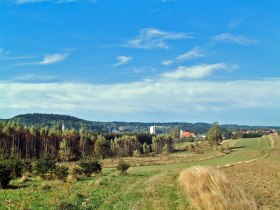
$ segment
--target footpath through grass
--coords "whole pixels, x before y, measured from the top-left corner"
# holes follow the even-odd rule
[[[179,173],[182,169],[197,165],[203,165],[216,166],[226,164],[230,164],[256,158],[261,156],[267,152],[270,145],[270,140],[266,137],[251,139],[243,139],[238,142],[233,149],[232,153],[216,158],[207,160],[163,165],[145,166],[133,167],[128,170],[128,174],[123,176],[118,174],[115,169],[110,168],[104,169],[102,174],[97,176],[71,183],[65,183],[57,181],[43,181],[38,179],[34,179],[19,185],[14,181],[14,185],[19,187],[15,189],[0,190],[0,209],[103,209],[125,209],[188,209],[189,205],[187,200],[179,188],[177,179]]]
[[[230,179],[238,185],[245,189],[246,194],[251,195],[255,198],[258,203],[262,208],[260,209],[280,209],[280,136],[272,136],[269,138],[273,138],[274,142],[274,147],[270,151],[268,157],[253,162],[242,164],[227,168],[221,169]]]

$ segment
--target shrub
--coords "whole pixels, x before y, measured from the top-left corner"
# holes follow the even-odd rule
[[[130,165],[122,160],[120,160],[117,166],[117,170],[122,174],[126,174],[127,171],[130,166]]]
[[[0,183],[1,187],[6,188],[11,180],[14,178],[20,177],[22,174],[24,166],[24,162],[22,160],[14,159],[1,159],[0,162]]]
[[[23,160],[15,159],[11,159],[11,161],[13,165],[13,177],[21,177],[23,172],[25,168],[25,162]]]
[[[56,177],[58,179],[62,181],[65,181],[69,173],[68,167],[64,165],[58,165],[54,170],[54,174]]]
[[[0,160],[0,181],[1,187],[6,188],[10,181],[13,177],[14,165],[11,160]]]
[[[133,155],[133,157],[139,157],[140,155],[140,154],[139,150],[135,149],[137,150],[134,150]]]
[[[54,158],[50,157],[44,157],[39,159],[38,159],[36,163],[35,164],[35,169],[38,175],[42,177],[44,179],[52,179],[52,177],[53,173],[56,168],[56,162]]]
[[[143,147],[143,153],[146,154],[150,152],[150,148],[148,144],[145,142],[144,143],[142,147]]]
[[[79,166],[81,169],[84,175],[87,177],[91,176],[91,174],[96,173],[97,173],[101,172],[102,168],[102,166],[100,162],[98,161],[100,160],[94,159],[90,159],[86,160],[82,160],[79,162]]]
[[[24,163],[23,168],[23,172],[26,176],[26,174],[31,174],[32,172],[32,162],[29,160],[25,160]]]
[[[75,178],[79,178],[78,177],[83,175],[83,169],[78,166],[78,167],[73,168],[72,172],[71,170],[71,175],[75,177]]]

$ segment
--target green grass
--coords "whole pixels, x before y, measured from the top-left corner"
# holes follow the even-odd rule
[[[73,183],[65,183],[57,181],[43,181],[38,179],[34,179],[23,184],[20,184],[18,189],[14,189],[0,190],[0,209],[54,209],[63,203],[68,206],[72,205],[72,209],[153,209],[188,209],[189,205],[187,200],[181,192],[179,188],[177,180],[179,171],[183,169],[196,165],[203,165],[216,166],[226,164],[230,164],[259,157],[267,152],[270,145],[270,140],[266,137],[261,138],[249,139],[243,139],[236,143],[235,148],[232,153],[221,157],[202,161],[186,162],[172,164],[132,167],[128,170],[128,174],[124,175],[119,175],[114,168],[105,168],[100,176],[99,175]]]

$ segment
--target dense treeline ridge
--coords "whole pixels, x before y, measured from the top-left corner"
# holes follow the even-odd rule
[[[8,121],[17,123],[23,126],[48,127],[55,127],[60,130],[63,123],[67,129],[72,129],[79,130],[81,129],[101,133],[119,132],[123,133],[128,132],[149,132],[149,126],[156,125],[158,133],[170,133],[175,127],[179,126],[181,129],[196,133],[202,134],[207,132],[212,125],[208,123],[193,123],[175,122],[159,123],[125,122],[103,122],[89,121],[66,115],[50,114],[45,114],[36,113],[32,114],[24,114],[16,116],[10,119],[4,120],[2,121],[8,122]],[[237,131],[241,130],[260,129],[270,129],[272,128],[279,129],[280,127],[274,126],[275,127],[259,126],[255,126],[237,125],[233,124],[231,125],[221,125],[221,128],[228,130],[233,130]]]
[[[0,123],[0,155],[7,157],[16,157],[28,159],[37,159],[41,157],[51,156],[61,160],[66,160],[64,161],[79,159],[79,158],[96,157],[104,158],[108,156],[132,156],[134,152],[143,153],[147,153],[151,151],[152,147],[151,145],[153,141],[157,141],[161,137],[164,142],[165,138],[164,136],[154,136],[148,133],[141,133],[121,134],[109,133],[104,135],[81,129],[78,131],[74,129],[68,129],[62,130],[55,127],[46,127],[38,128],[34,126],[22,126],[19,124],[12,122]],[[161,150],[162,145],[156,147],[156,151]],[[163,146],[164,146],[170,143],[164,143]]]

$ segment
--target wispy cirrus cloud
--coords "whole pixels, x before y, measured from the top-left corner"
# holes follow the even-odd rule
[[[41,61],[37,62],[27,62],[16,64],[19,65],[49,65],[64,61],[69,55],[68,51],[67,53],[58,53],[45,55]]]
[[[9,50],[3,49],[5,48],[0,48],[0,60],[25,60],[34,58],[34,56],[26,55],[18,55],[13,52]]]
[[[118,61],[118,62],[112,65],[114,66],[118,66],[128,64],[132,59],[133,61],[133,57],[129,56],[119,56],[116,58]]]
[[[66,59],[69,55],[69,53],[65,53],[61,54],[59,53],[55,53],[57,54],[46,55],[43,59],[42,61],[38,62],[38,65],[48,65],[60,62]]]
[[[167,79],[201,79],[205,77],[210,76],[214,71],[219,70],[224,70],[230,67],[227,64],[223,63],[217,63],[215,64],[203,64],[189,67],[183,66],[178,67],[175,71],[173,71],[167,72],[162,74],[163,77]]]
[[[194,58],[206,56],[206,52],[200,48],[199,47],[195,47],[190,50],[182,54],[177,56],[175,59],[165,60],[162,61],[161,64],[166,66],[174,63],[181,62],[187,60],[194,59]]]
[[[217,35],[211,38],[215,41],[220,42],[224,42],[233,43],[241,45],[249,45],[256,44],[257,42],[257,40],[256,40],[239,35],[235,35],[227,33],[224,33]]]
[[[138,37],[127,42],[126,46],[128,47],[144,49],[153,49],[157,48],[166,49],[169,47],[167,43],[167,41],[171,40],[188,39],[193,38],[193,36],[189,34],[183,33],[178,33],[162,31],[158,29],[154,28],[144,28],[146,29],[141,29],[139,34]]]
[[[171,64],[175,61],[171,60],[163,60],[161,63],[161,64],[166,66]]]
[[[204,51],[201,49],[197,47],[194,48],[188,51],[183,54],[180,55],[175,58],[180,61],[187,60],[199,57],[202,57],[206,55]]]

